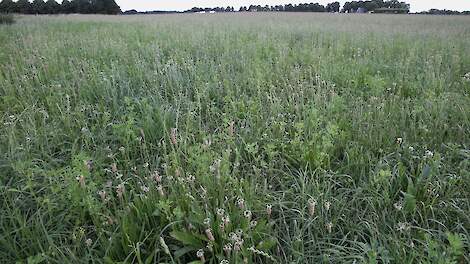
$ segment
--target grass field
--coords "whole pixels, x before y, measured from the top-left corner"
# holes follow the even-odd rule
[[[414,263],[469,263],[470,191],[470,17],[449,16],[284,14],[220,14],[214,15],[94,16],[19,17],[16,25],[0,25],[0,263],[203,263]]]

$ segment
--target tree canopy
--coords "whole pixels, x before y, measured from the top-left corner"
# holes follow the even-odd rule
[[[11,0],[1,0],[0,5],[0,13],[10,13],[33,14],[57,14],[61,13],[66,14],[72,13],[91,14],[117,14],[121,12],[121,10],[114,0],[65,0],[60,4],[54,0],[34,0],[31,2],[27,0],[19,0],[15,2]]]

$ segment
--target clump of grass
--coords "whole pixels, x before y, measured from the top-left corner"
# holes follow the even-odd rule
[[[9,25],[15,23],[15,19],[13,15],[11,14],[0,14],[0,24],[4,24]]]

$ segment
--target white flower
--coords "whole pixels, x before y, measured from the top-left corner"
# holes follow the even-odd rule
[[[205,262],[204,254],[204,250],[203,249],[199,249],[196,254],[197,257],[203,262]]]
[[[396,139],[396,143],[400,145],[403,143],[403,138],[399,137]]]
[[[85,244],[87,247],[91,247],[93,242],[92,239],[88,238],[87,240],[86,238]]]
[[[428,150],[426,150],[425,153],[425,158],[431,158],[435,155],[434,154],[432,151]]]
[[[218,208],[217,211],[217,215],[221,217],[225,214],[225,210],[221,208]]]
[[[254,220],[250,222],[250,228],[255,228],[257,224],[257,222],[258,221]]]
[[[398,202],[394,204],[394,207],[399,211],[401,211],[403,208],[403,204],[400,202]]]
[[[245,210],[247,211],[244,211],[244,217],[248,219],[249,220],[251,220],[252,214],[253,213],[249,210]]]

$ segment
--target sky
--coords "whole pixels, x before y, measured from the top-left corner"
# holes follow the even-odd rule
[[[222,7],[232,6],[237,9],[241,6],[249,6],[250,4],[261,5],[275,5],[293,3],[291,4],[316,2],[324,5],[328,3],[336,1],[337,0],[299,0],[301,1],[293,0],[237,0],[233,1],[223,0],[115,0],[123,11],[133,9],[140,11],[161,10],[178,10],[180,11],[189,9],[193,7],[209,7],[224,6]],[[416,12],[428,10],[433,8],[440,9],[446,9],[462,11],[466,10],[470,10],[470,0],[400,0],[411,4],[411,12]],[[338,1],[342,4],[347,1]]]

